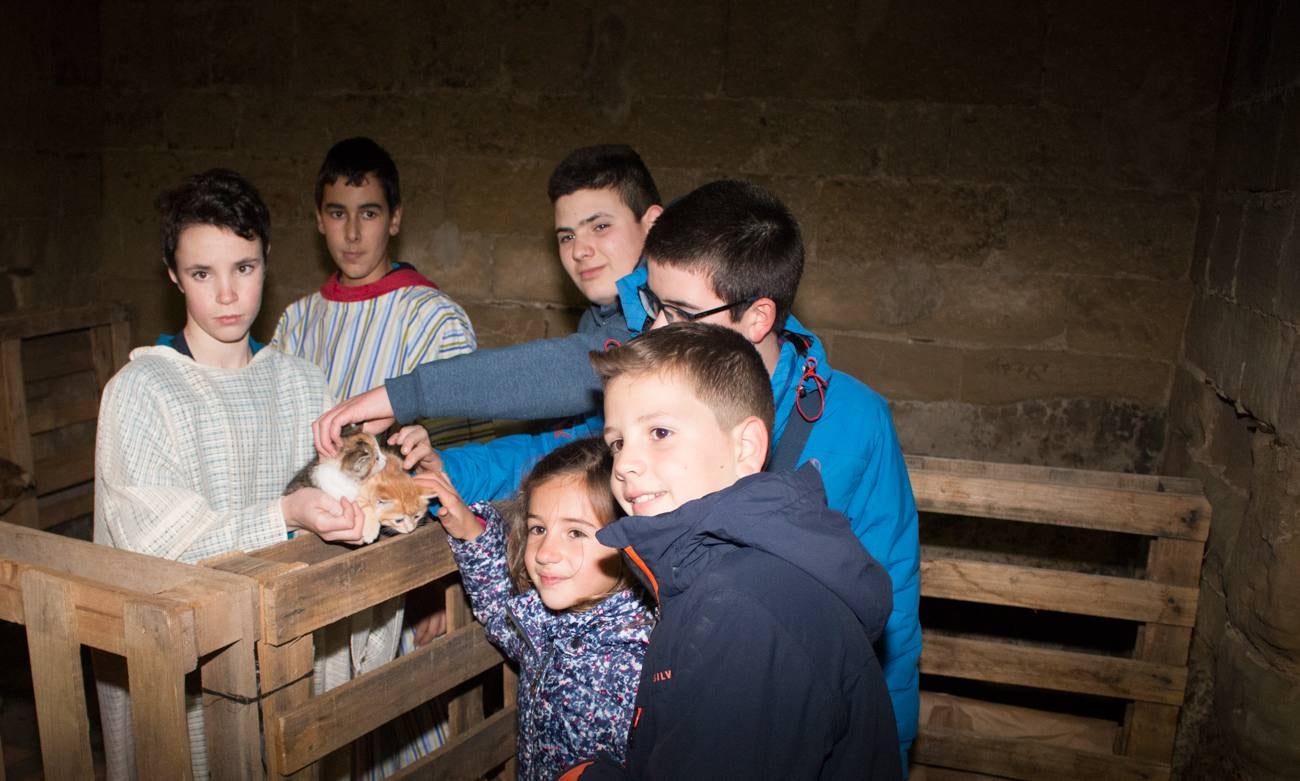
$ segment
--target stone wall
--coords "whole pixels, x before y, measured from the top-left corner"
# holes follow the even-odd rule
[[[215,165],[234,166],[258,183],[275,213],[271,282],[257,334],[267,336],[284,304],[316,287],[330,268],[312,220],[311,186],[327,145],[349,134],[371,134],[391,149],[402,171],[407,210],[397,251],[465,303],[487,345],[565,332],[573,325],[578,301],[556,263],[544,183],[552,165],[571,147],[616,139],[640,149],[668,198],[722,175],[751,178],[771,187],[789,203],[804,226],[810,262],[795,312],[827,337],[833,360],[892,398],[905,448],[913,452],[1143,471],[1152,469],[1164,438],[1164,414],[1191,292],[1188,275],[1229,18],[1219,3],[1032,0],[902,2],[833,0],[801,4],[736,2],[605,4],[512,0],[486,3],[404,2],[349,8],[304,0],[275,3],[205,0],[167,4],[117,0],[42,28],[46,47],[81,52],[93,92],[38,79],[34,97],[63,134],[21,148],[91,149],[90,173],[67,172],[87,199],[87,224],[66,239],[101,249],[76,253],[97,284],[94,294],[131,301],[138,314],[137,341],[178,326],[183,312],[159,265],[152,198],[183,174]],[[56,278],[42,300],[87,295]]]
[[[1218,143],[1192,270],[1194,293],[1183,354],[1176,370],[1164,471],[1200,478],[1212,502],[1214,515],[1204,568],[1192,659],[1192,677],[1176,757],[1185,778],[1293,778],[1300,763],[1300,558],[1300,384],[1300,352],[1295,348],[1300,325],[1300,234],[1296,223],[1300,167],[1300,9],[1293,3],[1265,0],[1240,4],[1218,125]]]
[[[23,307],[68,302],[62,291],[76,290],[81,297],[93,292],[92,282],[104,251],[101,228],[102,154],[99,126],[101,115],[99,40],[96,4],[61,1],[25,7],[22,13],[7,11],[0,32],[0,72],[5,76],[7,104],[0,134],[0,313]]]

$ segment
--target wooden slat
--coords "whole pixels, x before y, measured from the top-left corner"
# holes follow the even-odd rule
[[[54,779],[93,778],[93,766],[80,651],[77,635],[76,618],[70,584],[42,571],[28,570],[23,574],[21,583],[34,694],[45,776]]]
[[[214,781],[259,778],[262,774],[260,719],[258,704],[258,685],[255,661],[256,627],[257,619],[252,604],[240,612],[245,631],[242,639],[221,650],[200,665],[208,763]]]
[[[22,581],[31,571],[44,571],[64,582],[70,593],[75,614],[73,621],[77,629],[78,640],[82,644],[121,655],[127,651],[122,641],[126,631],[126,605],[132,601],[149,603],[160,609],[168,609],[176,606],[172,601],[127,591],[74,575],[10,561],[0,561],[0,618],[17,623],[27,623],[22,610]],[[195,653],[193,645],[177,648],[191,655]],[[188,625],[192,625],[192,618],[184,617]]]
[[[140,778],[192,779],[191,756],[186,714],[184,675],[197,664],[197,658],[185,658],[180,649],[184,643],[184,635],[179,617],[175,612],[152,604],[133,602],[126,606],[126,649],[137,772]]]
[[[1075,614],[1191,627],[1195,619],[1198,590],[1137,579],[1083,574],[1052,569],[988,563],[969,560],[947,558],[923,560],[921,564],[922,595],[959,601],[1049,610]]]
[[[484,719],[483,692],[483,682],[479,681],[452,697],[448,704],[448,724],[452,735],[464,734]],[[462,584],[458,580],[446,587],[445,594],[446,621],[448,632],[476,627],[468,597]]]
[[[29,431],[33,434],[96,419],[99,405],[98,390],[93,372],[87,371],[68,376],[26,383]]]
[[[455,571],[455,564],[441,527],[430,523],[409,534],[389,538],[276,579],[263,603],[270,611],[264,618],[263,628],[268,642],[279,643],[310,632]]]
[[[978,640],[923,632],[923,649],[920,667],[922,673],[1053,690],[1177,705],[1182,704],[1187,675],[1185,667],[1160,664],[1129,659],[986,640]]]
[[[1204,497],[1170,493],[1159,493],[962,476],[945,473],[918,471],[910,475],[918,510],[986,518],[992,518],[1136,534],[1204,541],[1208,535],[1209,506]]]
[[[918,471],[1005,480],[1150,492],[1198,495],[1204,493],[1201,481],[1190,478],[1159,475],[1148,475],[1032,465],[908,455],[905,459],[909,472]]]
[[[281,724],[281,714],[291,712],[310,700],[312,692],[310,676],[313,668],[314,642],[310,633],[278,645],[266,643],[264,625],[259,627],[263,637],[256,645],[262,696],[262,723],[268,779],[291,778],[302,781],[319,778],[318,765],[312,765],[295,773],[289,773],[283,765],[286,740]],[[267,604],[270,597],[270,585],[285,574],[305,568],[306,564],[270,561],[242,552],[230,552],[204,560],[200,565],[235,575],[252,578],[259,583],[261,594],[260,612],[262,619],[271,612]]]
[[[61,455],[42,459],[36,461],[34,477],[38,495],[44,495],[93,480],[95,446],[93,442],[72,448]]]
[[[426,701],[502,662],[500,654],[486,638],[481,626],[474,624],[446,634],[427,645],[397,659],[372,672],[346,682],[280,717],[280,728],[286,737],[287,751],[283,758],[283,767],[293,770],[303,767]]]
[[[109,302],[48,309],[26,310],[0,316],[0,338],[27,338],[88,328],[107,323],[124,323],[129,321],[129,310],[124,304]]]
[[[114,374],[121,366],[117,361],[116,351],[121,347],[116,343],[115,328],[120,333],[122,323],[101,325],[89,330],[89,340],[92,369],[96,382],[96,388],[101,391]]]
[[[1026,740],[1007,739],[955,729],[922,726],[913,747],[913,758],[916,763],[973,771],[1006,778],[1033,781],[1041,779],[1104,779],[1108,781],[1167,781],[1171,772],[1168,765],[1098,752],[1091,752],[1041,744]]]
[[[0,338],[0,456],[9,460],[31,475],[34,467],[31,447],[28,414],[21,362],[21,342],[16,338]],[[17,502],[4,516],[5,521],[21,526],[32,527],[37,526],[37,507],[34,497],[28,496]]]
[[[516,741],[517,710],[512,706],[497,712],[465,733],[452,738],[441,748],[405,767],[389,778],[395,781],[457,781],[482,777],[493,768],[514,757]]]
[[[196,582],[217,591],[243,592],[250,587],[247,581],[238,575],[182,563],[25,528],[5,528],[0,537],[0,558],[27,563],[53,571],[111,580],[112,586],[120,590],[153,595],[185,583]]]
[[[36,498],[40,528],[47,529],[72,519],[93,513],[94,494],[92,482],[86,482]]]
[[[230,622],[230,608],[235,600],[251,606],[256,598],[255,585],[244,577],[33,530],[11,527],[0,536],[0,559],[63,574],[75,585],[79,614],[78,624],[83,643],[122,655],[120,640],[125,603],[131,599],[150,600],[160,608],[181,603],[187,608],[186,619],[194,629],[195,655],[204,654],[238,640],[240,628]],[[9,588],[18,588],[14,581],[0,579],[0,595]],[[0,606],[7,601],[0,596]]]
[[[61,333],[31,337],[23,340],[22,367],[26,381],[42,380],[93,369],[90,333],[84,330],[76,330]]]
[[[1128,707],[1120,744],[1120,751],[1130,756],[1169,762],[1177,726],[1179,708],[1168,705],[1137,702]],[[1147,576],[1157,582],[1175,584],[1197,594],[1204,547],[1202,543],[1178,540],[1152,540],[1148,551]],[[1148,625],[1140,628],[1134,652],[1135,659],[1182,666],[1186,665],[1191,643],[1192,627]],[[1190,608],[1194,613],[1197,603],[1193,601]]]

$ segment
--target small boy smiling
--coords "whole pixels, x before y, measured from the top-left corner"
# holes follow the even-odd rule
[[[768,376],[757,351],[739,332],[718,325],[683,323],[652,330],[626,345],[590,357],[605,386],[605,439],[614,456],[611,487],[628,515],[596,533],[601,544],[622,549],[628,562],[659,601],[661,620],[652,635],[642,671],[625,766],[600,758],[567,772],[563,778],[900,778],[901,774],[892,704],[871,644],[881,635],[892,601],[889,577],[856,540],[842,516],[828,509],[819,474],[811,465],[796,472],[762,473],[774,411]]]

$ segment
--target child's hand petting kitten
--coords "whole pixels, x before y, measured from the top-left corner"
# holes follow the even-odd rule
[[[436,451],[432,448],[428,432],[422,425],[409,425],[402,427],[399,431],[388,438],[387,444],[397,448],[403,454],[403,468],[408,471],[414,468],[421,472],[440,472],[442,467],[442,460]]]
[[[337,500],[318,488],[303,487],[281,497],[281,510],[288,530],[303,530],[310,531],[326,541],[339,541],[351,544],[360,544],[363,540],[364,514],[354,503],[346,499]]]
[[[437,513],[438,519],[448,534],[458,539],[467,541],[477,538],[482,532],[484,527],[477,517],[467,507],[451,483],[447,473],[439,471],[418,473],[412,478],[425,494],[435,494],[442,504]]]

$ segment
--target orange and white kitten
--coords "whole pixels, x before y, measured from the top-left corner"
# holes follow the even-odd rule
[[[382,529],[388,529],[393,533],[408,533],[416,528],[428,511],[428,505],[433,495],[424,494],[403,468],[401,454],[389,453],[384,466],[361,483],[361,488],[356,500],[366,516],[362,534],[366,543],[371,542],[378,537]]]
[[[337,456],[322,459],[318,454],[291,480],[285,490],[286,495],[302,487],[316,487],[337,499],[346,498],[356,503],[364,514],[363,541],[368,544],[378,538],[382,527],[393,529],[395,533],[406,533],[413,530],[427,511],[428,501],[433,497],[423,495],[402,467],[401,453],[383,448],[375,436],[354,429],[344,434]]]

